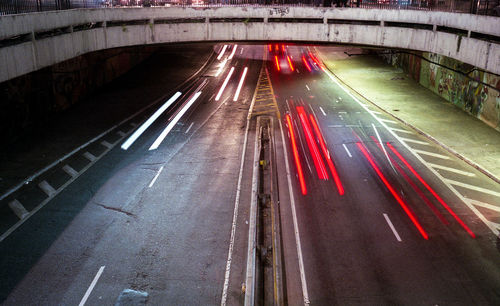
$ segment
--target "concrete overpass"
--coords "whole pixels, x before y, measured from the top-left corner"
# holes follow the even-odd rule
[[[500,19],[496,17],[440,12],[346,8],[284,7],[232,7],[199,7],[80,9],[5,16],[0,16],[0,82],[67,60],[86,53],[105,49],[137,45],[168,43],[212,41],[275,41],[354,44],[425,51],[444,55],[500,75]]]

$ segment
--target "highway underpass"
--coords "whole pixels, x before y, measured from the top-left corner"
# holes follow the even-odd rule
[[[217,45],[181,46],[158,54],[98,92],[26,146],[15,146],[9,164],[3,163],[2,180],[30,176],[13,171],[27,171],[52,160],[48,152],[65,157],[2,200],[1,273],[1,300],[4,305],[56,304],[114,305],[126,288],[132,290],[135,301],[152,305],[183,304],[223,305],[284,303],[289,305],[414,304],[494,305],[500,303],[500,268],[498,230],[500,187],[496,181],[371,102],[336,76],[326,64],[329,54],[345,54],[345,46],[332,49],[307,45],[222,43]],[[382,65],[381,72],[395,68]],[[72,128],[84,130],[74,135]]]

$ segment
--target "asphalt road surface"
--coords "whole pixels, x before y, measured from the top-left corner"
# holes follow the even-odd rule
[[[4,230],[0,244],[2,291],[2,302],[7,305],[114,305],[123,289],[147,292],[149,305],[238,305],[244,302],[246,276],[256,117],[263,115],[273,117],[276,147],[285,303],[291,305],[500,305],[500,261],[497,238],[478,213],[469,209],[461,200],[465,197],[488,203],[497,203],[500,189],[487,178],[381,112],[346,91],[318,60],[313,47],[306,46],[221,44],[214,47],[215,52],[200,73],[166,94],[166,98],[136,116],[123,115],[124,119],[96,141],[36,179],[29,194],[9,197],[9,206],[21,220]],[[470,191],[450,188],[450,180],[461,183]],[[32,198],[39,199],[41,204],[22,208]],[[432,170],[437,166],[447,172],[446,178]]]

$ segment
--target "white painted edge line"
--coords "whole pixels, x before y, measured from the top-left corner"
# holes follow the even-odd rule
[[[474,205],[489,209],[498,212],[500,212],[500,207],[498,206],[483,202],[476,200],[469,199],[470,203]]]
[[[304,264],[299,231],[296,211],[291,179],[291,175],[287,153],[286,144],[283,130],[281,120],[279,122],[281,132],[285,163],[288,185],[292,215],[297,250],[298,260],[301,282],[303,298],[304,298],[304,305],[309,305],[310,303],[306,281]]]
[[[186,128],[185,134],[186,134],[190,131],[194,124],[194,122],[192,122],[189,126],[187,130]]]
[[[38,185],[40,189],[42,189],[43,192],[47,194],[46,195],[50,197],[56,193],[56,191],[46,180],[42,180]]]
[[[391,128],[393,127],[389,128],[393,131],[405,133],[410,134],[415,134],[414,132],[407,130],[396,128]]]
[[[440,154],[416,149],[412,149],[413,151],[414,152],[420,154],[427,155],[429,156],[438,158],[448,160],[450,159],[450,157],[445,155]]]
[[[497,238],[500,234],[500,230],[496,227],[494,223],[486,219],[482,213],[473,205],[459,192],[442,176],[425,161],[418,153],[425,154],[438,157],[445,159],[449,159],[449,157],[438,154],[430,153],[425,151],[417,150],[412,148],[404,142],[400,140],[398,135],[393,131],[375,115],[371,113],[367,106],[357,99],[351,92],[344,88],[344,86],[337,81],[335,77],[327,70],[325,72],[332,81],[333,81],[361,106],[363,108],[369,112],[374,118],[376,120],[383,126],[412,154],[439,179],[476,215],[492,232]]]
[[[241,192],[241,188],[243,171],[245,159],[249,128],[250,124],[251,117],[251,113],[256,97],[256,91],[255,91],[249,110],[247,117],[245,133],[242,149],[239,173],[238,176],[238,181],[236,191],[235,201],[233,215],[229,247],[227,260],[226,265],[225,275],[222,295],[221,300],[221,306],[225,306],[227,303],[227,294],[229,286],[229,282],[234,245],[236,230]],[[260,74],[262,74],[262,69],[260,73],[258,79],[260,79]]]
[[[498,197],[500,197],[500,193],[489,189],[484,188],[469,184],[464,183],[449,179],[445,179],[445,181],[453,185],[465,188],[471,190],[480,192],[492,195]]]
[[[414,143],[424,145],[430,146],[430,144],[428,142],[417,140],[412,139],[408,138],[401,137],[399,138],[406,142]]]
[[[457,169],[444,166],[432,163],[428,163],[431,167],[439,169],[444,170],[455,173],[470,177],[477,176],[473,173]]]
[[[310,90],[310,89],[308,85],[306,83],[305,87],[306,87],[309,92]]]
[[[327,116],[327,115],[321,106],[319,108],[323,115],[326,116]]]
[[[352,158],[352,156],[350,152],[345,144],[342,144],[349,157]]]
[[[70,166],[67,164],[62,167],[62,170],[72,177],[74,177],[78,176],[78,172]]]
[[[14,201],[9,202],[8,206],[9,206],[14,213],[19,219],[23,219],[29,214],[25,207],[16,199],[12,200]]]
[[[101,266],[93,280],[79,304],[79,306],[84,306],[87,300],[94,288],[101,275],[102,274],[105,267],[106,266]]]
[[[260,129],[260,117],[257,117],[256,130],[254,148],[251,195],[250,206],[249,226],[248,233],[247,256],[245,283],[245,294],[244,305],[249,306],[253,306],[255,303],[255,275],[256,265],[255,261],[256,257],[256,234],[257,218],[258,180],[259,165],[260,143],[261,137],[259,129]]]
[[[199,91],[188,101],[188,103],[181,110],[180,112],[176,114],[176,115],[162,132],[148,150],[153,150],[157,149],[162,142],[169,133],[177,123],[187,111],[194,103],[201,94],[203,92]]]
[[[156,174],[148,186],[150,189],[153,186],[163,169],[164,167],[165,166],[161,166],[159,170],[158,170]]]
[[[387,223],[391,229],[396,238],[399,242],[402,242],[402,240],[399,235],[393,224],[386,213],[383,213],[385,219]]]
[[[122,150],[127,150],[151,125],[155,120],[163,114],[182,94],[182,93],[178,91],[170,98],[149,118],[121,145]]]

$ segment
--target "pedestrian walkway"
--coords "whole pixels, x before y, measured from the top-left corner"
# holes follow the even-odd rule
[[[419,84],[408,76],[402,70],[391,66],[375,55],[358,55],[350,56],[343,52],[347,51],[351,54],[360,54],[362,50],[358,48],[336,47],[316,47],[319,55],[329,70],[333,73],[348,87],[386,112],[397,118],[439,144],[452,153],[475,167],[500,184],[500,133],[476,118],[470,115]]]

